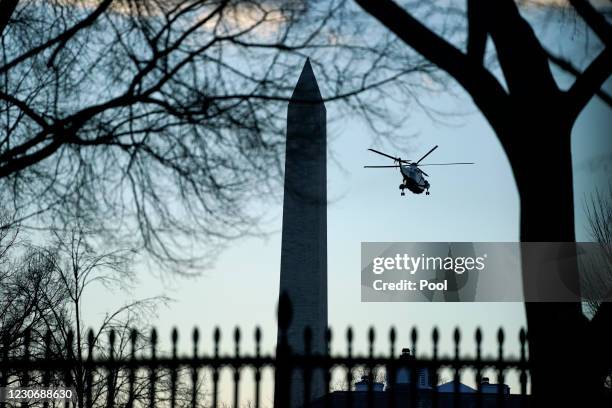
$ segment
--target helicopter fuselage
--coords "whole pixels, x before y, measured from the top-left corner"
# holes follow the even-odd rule
[[[430,184],[424,177],[423,172],[419,168],[414,165],[407,164],[409,165],[402,165],[399,167],[403,178],[403,182],[399,185],[401,190],[407,189],[413,193],[418,194],[422,193],[430,188]]]

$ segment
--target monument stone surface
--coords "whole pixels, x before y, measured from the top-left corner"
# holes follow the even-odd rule
[[[288,106],[283,214],[280,284],[280,293],[288,294],[292,307],[292,318],[287,334],[287,341],[292,353],[304,353],[304,329],[308,326],[312,331],[311,353],[326,353],[325,332],[328,324],[327,303],[327,217],[326,140],[326,109],[309,59],[304,66]],[[304,390],[303,379],[300,372],[294,372],[291,381],[290,395],[291,407],[301,406]],[[311,383],[311,400],[324,394],[325,390],[322,372],[314,372]]]

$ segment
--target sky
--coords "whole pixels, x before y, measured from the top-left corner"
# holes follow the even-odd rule
[[[517,356],[519,329],[525,326],[524,306],[520,303],[362,303],[360,299],[360,244],[367,241],[439,241],[518,242],[519,198],[508,161],[493,131],[466,94],[456,88],[456,95],[444,94],[426,96],[423,102],[445,112],[461,113],[445,119],[446,124],[434,121],[423,111],[413,107],[402,131],[409,137],[405,151],[398,151],[389,145],[373,143],[373,134],[362,122],[353,118],[335,122],[328,129],[329,146],[328,183],[328,303],[329,323],[333,329],[332,354],[345,352],[344,332],[349,325],[355,329],[357,351],[366,352],[366,331],[371,325],[377,329],[376,351],[380,353],[388,353],[388,329],[393,326],[398,330],[397,348],[409,346],[409,333],[412,326],[419,328],[418,353],[431,353],[431,330],[435,325],[441,329],[441,351],[450,354],[452,330],[459,325],[463,334],[462,349],[473,355],[475,327],[483,328],[485,354],[497,352],[494,341],[496,330],[501,326],[507,331],[506,351]],[[163,293],[174,299],[169,305],[160,308],[151,323],[157,326],[161,337],[169,337],[172,326],[179,328],[181,349],[190,351],[189,340],[192,327],[199,326],[204,340],[200,348],[206,352],[211,350],[212,332],[217,325],[223,330],[222,351],[233,351],[232,331],[236,325],[243,330],[243,351],[253,351],[252,333],[256,325],[261,325],[264,334],[263,351],[273,352],[276,336],[275,309],[278,295],[281,237],[282,202],[278,201],[269,207],[266,229],[274,232],[266,238],[256,237],[237,240],[199,277],[190,279],[160,278],[147,271],[144,265],[135,265],[140,280],[134,293],[126,296],[108,294],[99,288],[92,288],[84,308],[86,319],[94,324],[107,312],[133,298],[145,298]],[[612,144],[608,141],[612,122],[609,109],[595,98],[581,114],[573,130],[572,137],[577,241],[589,240],[583,209],[583,199],[597,189],[607,188],[611,173]],[[440,147],[427,159],[432,162],[474,161],[474,166],[428,167],[431,195],[400,195],[398,188],[401,179],[396,169],[364,169],[363,165],[390,164],[383,158],[366,150],[374,148],[405,158],[418,158],[436,144]],[[331,104],[326,107],[331,118],[338,109]],[[607,166],[593,164],[598,159],[607,157]],[[518,388],[516,379],[507,379],[514,391]],[[559,74],[559,84],[567,84],[568,78]],[[612,93],[612,80],[604,87]],[[546,167],[546,157],[541,157],[541,164]]]

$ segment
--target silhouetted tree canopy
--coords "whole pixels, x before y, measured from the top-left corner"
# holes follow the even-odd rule
[[[1,199],[26,228],[61,229],[75,218],[109,242],[121,242],[146,251],[156,260],[186,273],[191,261],[202,258],[227,240],[252,231],[262,206],[261,198],[274,193],[282,171],[286,104],[307,55],[313,59],[327,101],[342,100],[344,111],[356,111],[382,134],[398,121],[386,120],[386,130],[376,119],[386,115],[385,101],[397,96],[410,98],[408,90],[420,85],[406,74],[430,70],[432,65],[399,47],[379,30],[375,35],[361,24],[357,9],[344,1],[249,1],[191,0],[15,1],[1,0],[0,125],[0,188]]]

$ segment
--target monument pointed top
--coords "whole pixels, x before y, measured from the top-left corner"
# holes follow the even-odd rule
[[[322,98],[313,70],[309,58],[307,58],[299,78],[292,95],[290,103],[311,102],[322,102]]]

